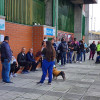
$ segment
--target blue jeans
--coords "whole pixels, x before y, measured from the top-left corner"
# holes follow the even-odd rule
[[[48,62],[47,60],[43,60],[42,67],[42,73],[43,71],[42,77],[40,81],[40,83],[44,83],[45,78],[47,74],[47,70],[48,71],[49,77],[48,83],[51,83],[52,81],[52,75],[53,69],[54,61]]]
[[[81,52],[80,55],[80,61],[82,61],[83,55],[85,53]]]
[[[100,63],[100,57],[99,55],[96,59],[96,63]]]
[[[77,61],[80,61],[80,55],[82,54],[78,53],[77,54]]]
[[[61,52],[61,65],[66,64],[66,52]]]
[[[67,55],[67,63],[70,63],[68,62],[72,63],[72,56],[73,52],[68,52]]]
[[[86,55],[86,51],[85,49],[83,53],[84,59],[85,62]]]
[[[8,62],[8,59],[4,59],[4,62],[2,62],[2,78],[3,82],[10,82],[10,76],[9,78],[10,70],[10,62]]]

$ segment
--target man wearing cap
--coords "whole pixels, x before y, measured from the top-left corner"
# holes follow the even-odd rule
[[[4,40],[1,45],[1,55],[2,69],[2,78],[3,82],[9,83],[13,83],[10,81],[9,72],[10,74],[10,62],[12,58],[12,53],[10,47],[8,43],[9,43],[9,37],[7,36],[5,36]]]

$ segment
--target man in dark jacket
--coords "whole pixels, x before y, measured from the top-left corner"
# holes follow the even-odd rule
[[[64,38],[63,39],[62,37],[61,42],[59,45],[58,50],[60,50],[61,58],[61,65],[65,65],[66,63],[66,56],[67,48],[67,44]]]
[[[90,52],[89,61],[92,57],[92,60],[94,60],[94,57],[96,49],[95,41],[93,41],[93,42],[90,46]]]
[[[10,62],[12,58],[12,53],[10,47],[8,43],[9,43],[9,37],[7,36],[5,36],[4,40],[1,45],[1,55],[2,69],[2,78],[3,82],[9,83],[13,83],[10,81],[9,73],[10,75]]]
[[[18,54],[17,59],[19,65],[25,68],[24,69],[22,72],[23,74],[27,74],[28,72],[28,67],[29,65],[26,58],[26,53],[25,55],[26,48],[23,47],[20,53]]]
[[[30,67],[32,65],[31,71],[36,71],[36,66],[37,68],[38,63],[34,58],[33,53],[33,49],[31,47],[29,51],[26,55],[28,63],[29,61]]]

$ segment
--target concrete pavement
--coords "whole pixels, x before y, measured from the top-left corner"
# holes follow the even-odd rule
[[[13,83],[12,84],[8,84],[1,82],[0,83],[0,100],[100,100],[100,64],[94,64],[95,61],[91,61],[87,60],[88,61],[81,63],[83,64],[78,63],[74,64],[66,64],[66,66],[62,67],[56,67],[60,70],[65,71],[66,75],[66,81],[64,81],[63,82],[62,77],[59,76],[57,80],[53,80],[52,85],[47,85],[47,79],[45,82],[42,86],[38,85],[36,85],[36,81],[37,83],[40,79],[42,73],[40,69],[40,71],[32,72],[28,74],[21,74],[17,76],[18,77],[12,79]]]

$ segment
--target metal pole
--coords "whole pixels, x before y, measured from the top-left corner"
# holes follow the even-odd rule
[[[56,36],[57,38],[58,26],[58,0],[56,0]]]

